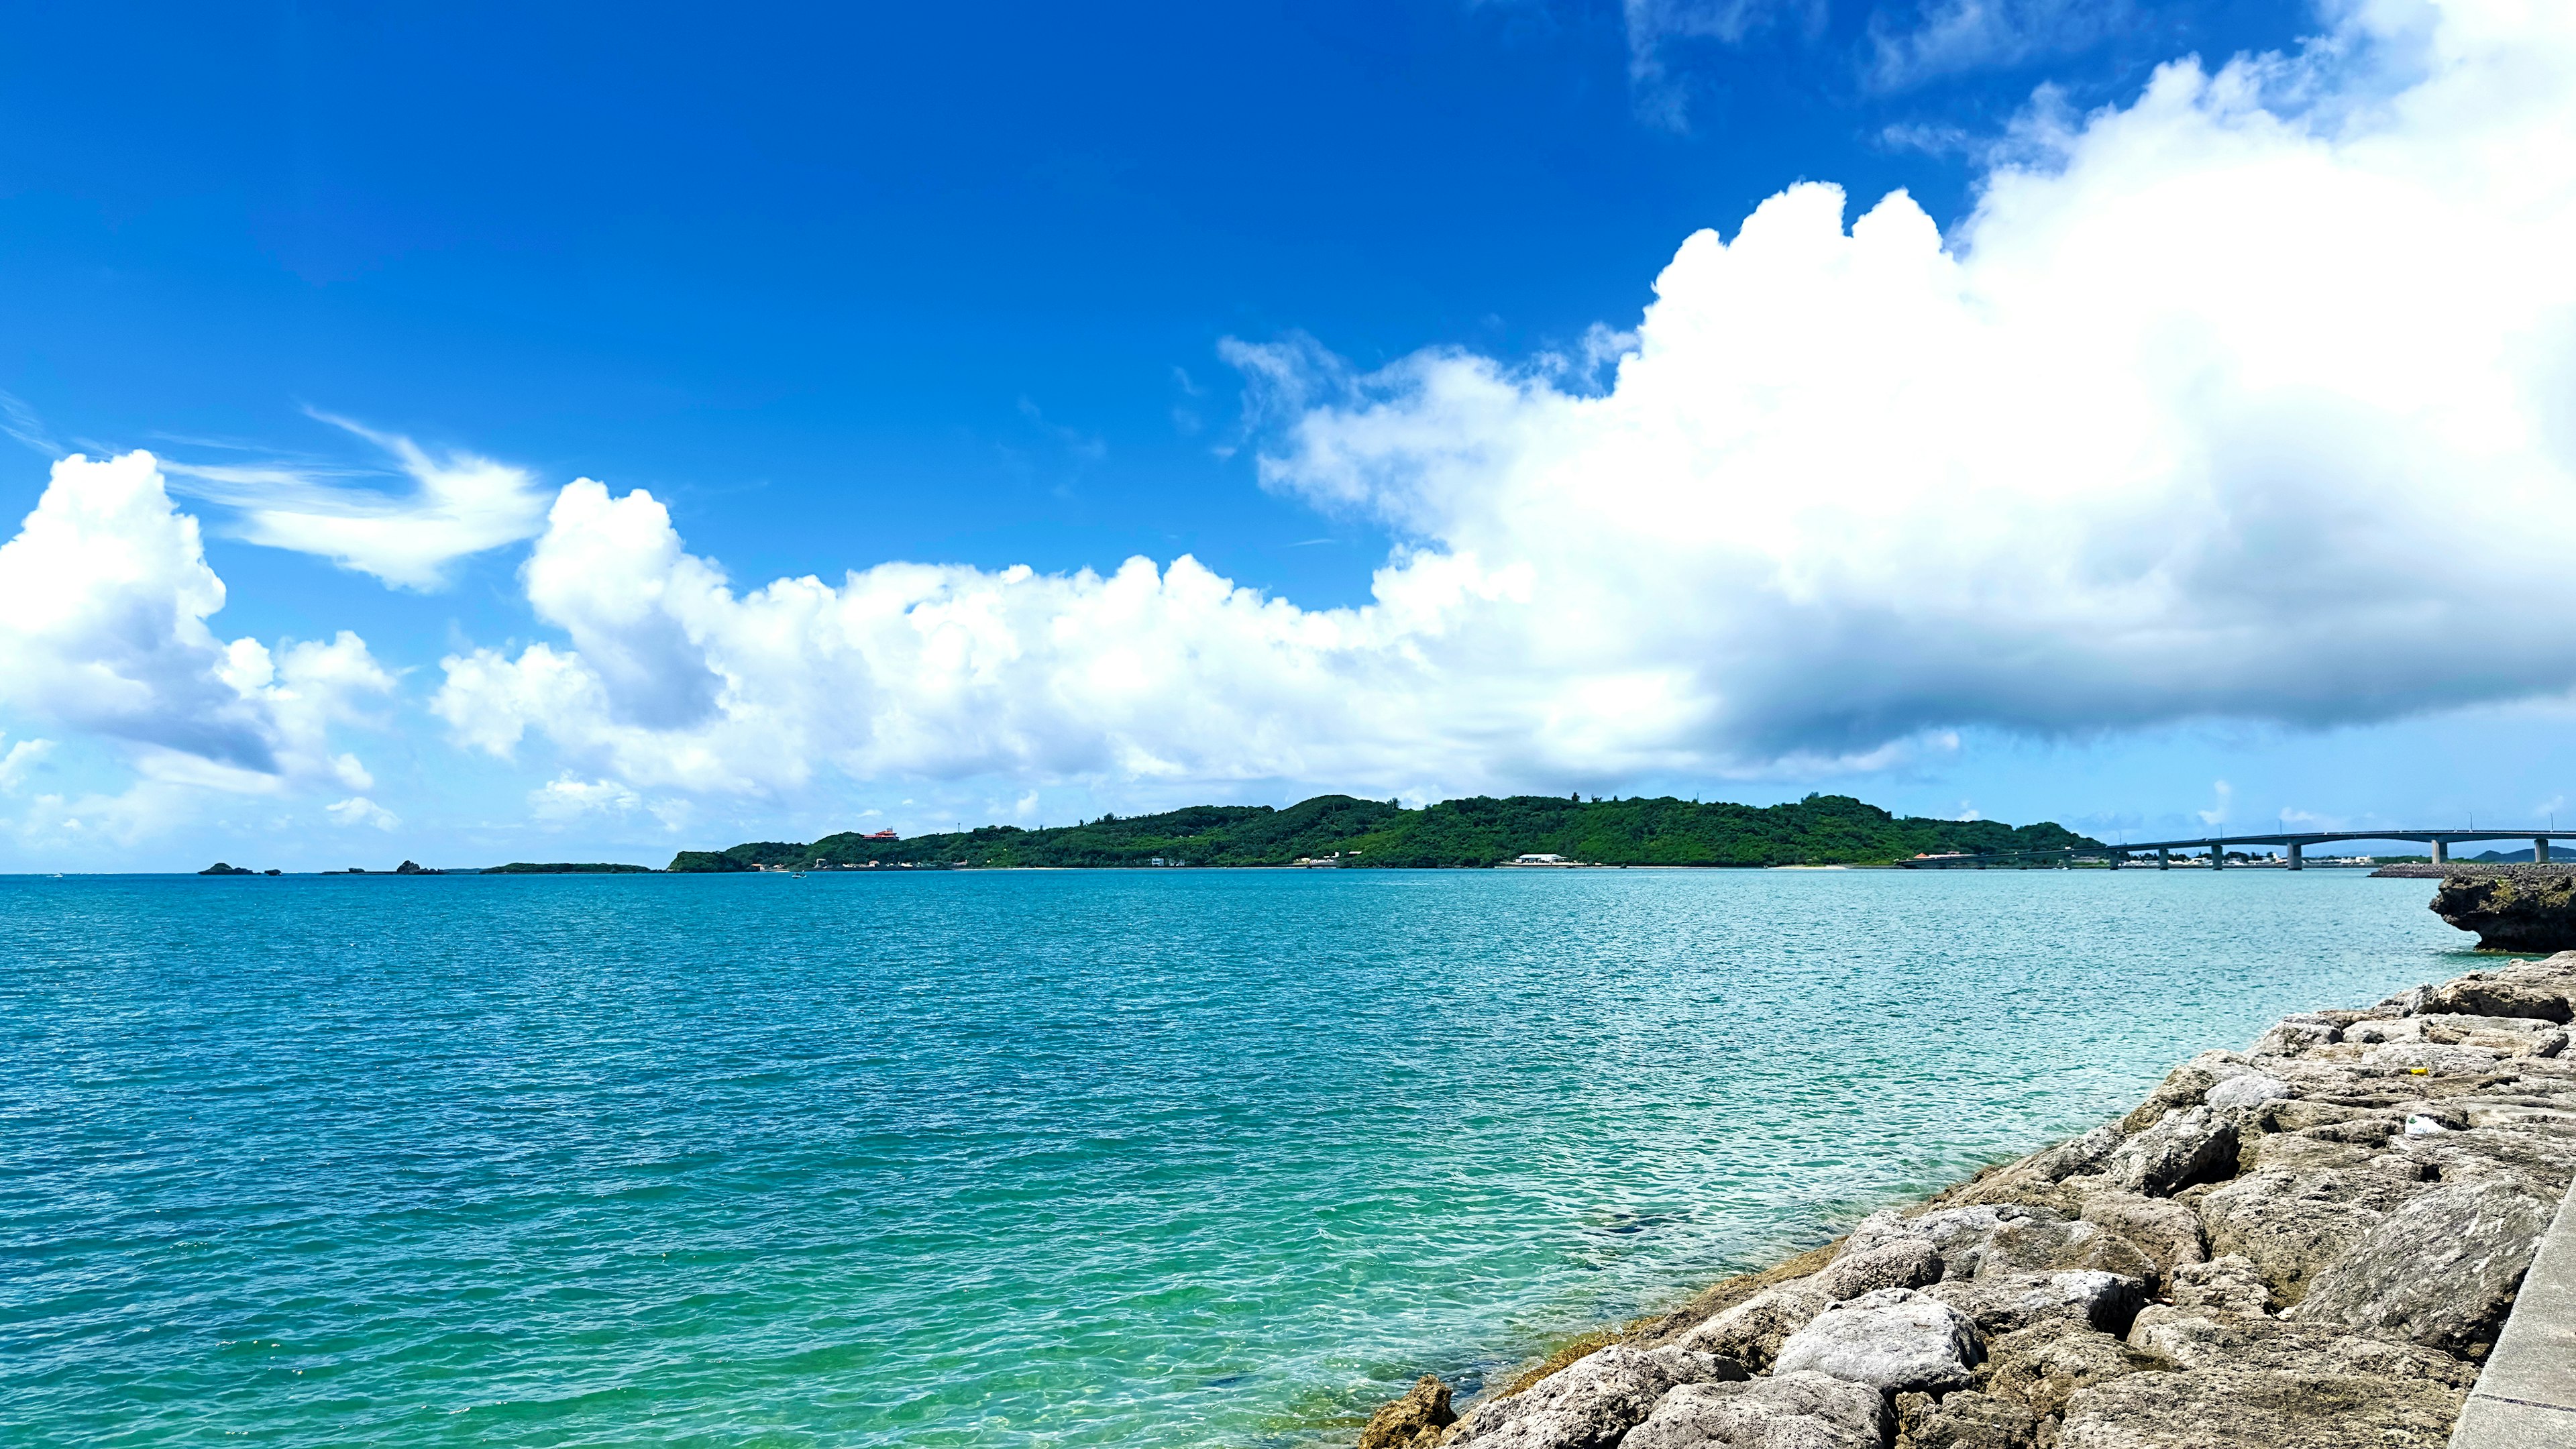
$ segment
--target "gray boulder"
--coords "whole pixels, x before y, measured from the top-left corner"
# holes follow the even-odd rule
[[[2237,1153],[2237,1130],[2231,1122],[2206,1106],[2169,1111],[2155,1124],[2127,1139],[2108,1159],[2105,1174],[2111,1186],[2160,1198],[2192,1183],[2231,1175]]]
[[[2181,1267],[2206,1261],[2207,1255],[2200,1220],[2188,1207],[2171,1201],[2111,1190],[2088,1195],[2082,1206],[2082,1218],[2138,1247],[2157,1266],[2159,1279],[2169,1280],[2172,1273]]]
[[[2096,1269],[2150,1277],[2155,1271],[2145,1252],[2095,1223],[2051,1214],[2004,1221],[1986,1236],[1977,1257],[1973,1276],[1980,1278],[2005,1274],[2068,1269]]]
[[[1843,1301],[1885,1288],[1915,1288],[1940,1281],[1945,1269],[1944,1260],[1928,1238],[1906,1237],[1889,1241],[1861,1253],[1847,1252],[1814,1278],[1815,1285],[1830,1301]]]
[[[2423,1115],[2453,1130],[2409,1136],[2402,1152],[2446,1184],[2472,1180],[2512,1180],[2539,1187],[2545,1194],[2563,1191],[2576,1169],[2576,1120],[2537,1117],[2507,1125],[2459,1127],[2466,1114],[2446,1118],[2434,1106]]]
[[[1908,1289],[1890,1287],[1827,1308],[1782,1344],[1775,1366],[1776,1373],[1820,1372],[1887,1392],[1918,1391],[1941,1393],[1968,1386],[1983,1355],[1982,1337],[1967,1316],[1939,1300]]]
[[[2331,1266],[2319,1273],[2302,1302],[2286,1315],[2305,1322],[2337,1324],[2480,1358],[2493,1343],[2557,1204],[2516,1180],[2494,1179],[2431,1187],[2396,1209]]]
[[[2121,1142],[2124,1135],[2116,1122],[2095,1128],[2058,1146],[2034,1155],[2029,1161],[2033,1170],[2047,1181],[2061,1181],[2070,1176],[2097,1172]]]
[[[2018,1232],[2032,1226],[2045,1227],[2067,1223],[2068,1215],[2049,1208],[2009,1203],[1944,1208],[1905,1218],[1892,1209],[1872,1215],[1856,1227],[1847,1240],[1846,1255],[1865,1253],[1909,1237],[1928,1242],[1943,1260],[1945,1279],[1973,1277],[2000,1230],[2009,1228]]]
[[[2341,1039],[2341,1025],[2317,1014],[2301,1013],[2285,1018],[2260,1036],[2248,1049],[2247,1055],[2254,1058],[2295,1056],[2311,1048],[2334,1044]]]
[[[2081,1389],[2066,1404],[2058,1449],[2444,1449],[2465,1394],[2442,1384],[2351,1375],[2306,1374],[2228,1368],[2186,1373],[2135,1373]]]
[[[1988,1393],[2025,1405],[2042,1418],[2061,1414],[2074,1393],[2091,1385],[2159,1366],[2134,1354],[2120,1338],[2062,1321],[2039,1324],[1990,1341]]]
[[[2140,1278],[2096,1271],[2067,1271],[2051,1273],[1981,1275],[1975,1280],[1938,1284],[1927,1293],[1956,1309],[1986,1335],[2008,1334],[2044,1321],[2064,1321],[2116,1335],[2124,1333],[2145,1300],[2146,1285]]]
[[[2022,1403],[1988,1394],[1962,1391],[1937,1399],[1928,1394],[1910,1393],[1898,1396],[1899,1444],[1911,1449],[2031,1449],[2039,1429],[2038,1416]]]
[[[1748,1381],[1688,1385],[1673,1389],[1621,1444],[1620,1449],[1883,1449],[1891,1427],[1884,1395],[1865,1386],[1815,1372],[1798,1372]]]
[[[2514,979],[2522,973],[2486,973],[2481,971],[2454,980],[2428,991],[2417,1014],[2422,1016],[2453,1015],[2532,1018],[2551,1023],[2568,1023],[2572,1015],[2565,991],[2525,979]]]
[[[1674,1347],[1732,1358],[1757,1371],[1769,1368],[1786,1339],[1821,1312],[1831,1301],[1810,1277],[1778,1284],[1684,1332],[1673,1341]]]
[[[2272,1291],[2252,1260],[2232,1253],[2204,1263],[2178,1268],[2171,1283],[2172,1306],[2181,1311],[2202,1310],[2260,1316],[2270,1311]]]
[[[2472,1076],[2493,1072],[2499,1060],[2498,1054],[2485,1048],[2441,1044],[2419,1040],[2394,1042],[2365,1049],[2361,1063],[2365,1068],[2384,1073],[2420,1073],[2438,1076]]]
[[[2291,1322],[2261,1314],[2187,1309],[2155,1304],[2140,1312],[2127,1338],[2129,1348],[2187,1371],[2231,1367],[2313,1373],[2421,1378],[2456,1387],[2467,1387],[2476,1377],[2475,1367],[2434,1349],[2345,1332],[2335,1327]]]
[[[2249,1072],[2226,1080],[2212,1087],[2205,1095],[2205,1103],[2213,1108],[2250,1107],[2277,1100],[2289,1100],[2297,1094],[2280,1078],[2256,1072]]]
[[[1727,1358],[1670,1347],[1643,1351],[1616,1344],[1588,1355],[1518,1394],[1481,1403],[1458,1419],[1445,1444],[1475,1444],[1481,1449],[1612,1449],[1675,1388],[1686,1384],[1739,1381],[1748,1377],[1741,1365]]]
[[[2263,1170],[2206,1192],[2196,1203],[2213,1256],[2239,1255],[2252,1262],[2281,1304],[2296,1303],[2308,1290],[2308,1284],[2424,1185],[2395,1173],[2377,1171],[2369,1165],[2316,1171]]]

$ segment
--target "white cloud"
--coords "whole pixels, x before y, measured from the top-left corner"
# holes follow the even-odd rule
[[[354,633],[269,647],[255,639],[218,640],[205,621],[224,604],[225,586],[204,561],[197,522],[174,509],[153,456],[138,452],[99,462],[77,455],[55,462],[49,485],[15,537],[0,546],[0,707],[123,743],[159,801],[170,787],[233,794],[270,794],[290,782],[363,779],[357,759],[327,752],[331,726],[360,718],[360,701],[390,691],[393,682]]]
[[[1630,52],[1630,76],[1638,112],[1644,120],[1678,131],[1688,129],[1687,98],[1669,73],[1668,52],[1676,41],[1701,41],[1735,45],[1754,33],[1783,22],[1802,24],[1811,31],[1821,26],[1826,14],[1825,0],[1623,0],[1623,19]]]
[[[2043,56],[2082,50],[2136,23],[2135,8],[2126,0],[1926,0],[1909,25],[1890,24],[1884,11],[1872,19],[1868,79],[1882,88],[1896,88],[1934,77],[1975,69],[2019,64]]]
[[[2229,781],[2221,779],[2212,783],[2213,803],[2212,808],[2195,812],[2203,824],[2212,827],[2224,827],[2229,821],[2232,804],[2233,788]]]
[[[399,816],[363,796],[357,796],[332,803],[323,807],[336,826],[345,827],[369,826],[384,831],[390,831],[400,826]]]
[[[602,780],[585,782],[568,773],[529,792],[529,804],[532,813],[540,820],[560,822],[595,814],[624,814],[637,808],[642,802],[636,792],[614,781]]]
[[[446,584],[450,565],[465,557],[527,539],[541,526],[548,498],[529,471],[457,451],[436,459],[408,438],[374,431],[345,419],[315,413],[322,419],[372,442],[389,453],[415,487],[405,497],[323,481],[334,473],[293,465],[170,465],[169,471],[189,477],[191,492],[240,511],[239,535],[256,544],[318,555],[397,587],[429,592]]]
[[[2465,0],[2430,11],[2381,4],[2297,56],[2166,66],[2134,106],[2075,119],[2036,109],[1966,223],[1948,239],[1900,192],[1847,226],[1840,190],[1800,184],[1765,202],[1731,240],[1703,231],[1680,247],[1606,392],[1571,378],[1563,358],[1520,366],[1434,349],[1363,377],[1302,341],[1231,350],[1254,381],[1266,484],[1326,509],[1371,515],[1408,539],[1360,609],[1307,610],[1236,587],[1189,558],[1065,576],[900,563],[741,590],[685,547],[659,502],[581,480],[560,493],[525,571],[530,602],[570,643],[453,655],[435,706],[464,742],[506,756],[534,731],[576,764],[640,788],[780,792],[827,768],[858,776],[1317,782],[1411,796],[1631,778],[1885,768],[1941,748],[1962,725],[2051,737],[2210,717],[2324,725],[2565,692],[2576,680],[2576,635],[2530,630],[2491,650],[2494,580],[2554,576],[2576,521],[2576,83],[2576,13]]]
[[[25,779],[31,770],[53,751],[56,742],[46,739],[36,738],[21,740],[9,747],[4,755],[0,755],[0,793],[14,792]]]

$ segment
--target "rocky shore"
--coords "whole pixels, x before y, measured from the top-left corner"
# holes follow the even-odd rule
[[[2575,950],[2406,991],[2371,1008],[2295,1014],[2239,1052],[2207,1052],[2178,1067],[2127,1117],[1860,1224],[1845,1238],[1764,1272],[1720,1283],[1677,1312],[1628,1326],[1605,1345],[1545,1363],[1462,1410],[1436,1377],[1380,1411],[1361,1434],[1361,1449],[2149,1449],[2441,1449],[2576,1170]]]

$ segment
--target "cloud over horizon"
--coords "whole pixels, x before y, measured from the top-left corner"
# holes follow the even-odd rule
[[[1838,187],[1803,182],[1764,202],[1731,240],[1705,230],[1682,244],[1605,393],[1568,389],[1555,370],[1433,348],[1361,377],[1309,344],[1229,345],[1268,420],[1262,479],[1325,510],[1365,512],[1410,540],[1362,608],[1312,611],[1237,589],[1189,559],[1068,577],[903,564],[733,593],[648,497],[578,483],[560,499],[528,569],[531,601],[575,646],[451,658],[440,707],[469,741],[499,752],[533,729],[632,779],[711,789],[775,788],[825,759],[856,775],[1298,779],[1436,792],[1569,779],[1867,768],[1945,730],[1976,725],[2046,737],[2222,717],[2318,727],[2564,692],[2576,683],[2576,639],[2467,650],[2501,579],[2545,577],[2576,529],[2576,282],[2559,259],[2576,253],[2576,24],[2463,2],[2427,12],[2376,6],[2298,55],[2167,65],[2134,105],[2059,125],[2037,111],[1953,240],[1900,191],[1850,221]]]
[[[1239,586],[1189,557],[1065,574],[900,561],[749,586],[689,549],[661,500],[581,478],[551,498],[504,464],[405,456],[443,530],[326,501],[270,507],[252,536],[425,588],[451,558],[534,535],[522,576],[528,609],[560,639],[451,651],[428,705],[458,747],[531,770],[525,808],[540,820],[680,815],[671,792],[782,798],[826,773],[859,780],[1125,781],[1172,789],[1277,781],[1422,796],[1658,778],[1775,778],[1886,767],[1972,728],[2050,739],[2214,718],[2317,728],[2564,695],[2576,686],[2576,637],[2539,629],[2487,646],[2498,593],[2551,577],[2576,527],[2576,119],[2576,16],[2488,0],[2358,5],[2298,54],[2169,63],[2134,104],[2073,118],[2034,104],[1949,237],[1902,191],[1859,208],[1836,186],[1801,182],[1764,201],[1730,238],[1705,230],[1682,242],[1632,333],[1599,332],[1615,370],[1433,347],[1364,374],[1304,339],[1226,345],[1246,380],[1262,484],[1332,515],[1365,515],[1403,539],[1360,608],[1310,609]],[[394,685],[353,634],[271,652],[205,628],[224,593],[146,454],[65,462],[20,537],[0,549],[0,595],[31,603],[0,624],[11,711],[340,797],[334,818],[377,824],[361,766],[330,754],[327,726]]]

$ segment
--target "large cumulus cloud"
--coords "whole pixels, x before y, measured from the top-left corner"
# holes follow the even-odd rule
[[[1286,779],[1413,790],[1866,764],[1959,725],[2057,735],[2213,716],[2320,726],[2563,692],[2576,682],[2576,633],[2499,625],[2576,541],[2576,108],[2576,11],[2497,0],[2359,5],[2301,54],[2166,66],[2135,104],[2071,122],[2036,108],[1951,237],[1900,192],[1860,212],[1832,185],[1791,186],[1726,237],[1703,231],[1679,247],[1606,390],[1574,386],[1563,369],[1435,349],[1358,376],[1308,344],[1234,347],[1266,419],[1260,469],[1268,486],[1385,521],[1406,541],[1362,609],[1311,611],[1236,588],[1189,559],[1068,577],[898,564],[739,591],[683,546],[658,502],[584,481],[560,496],[527,571],[531,602],[571,643],[451,657],[439,707],[466,741],[506,753],[532,731],[631,779],[704,788],[775,788],[826,762],[859,775]]]
[[[99,461],[76,455],[57,462],[36,507],[0,551],[0,705],[15,721],[99,737],[121,744],[147,783],[236,793],[272,793],[299,782],[365,789],[370,777],[355,756],[330,752],[330,731],[394,685],[357,635],[344,630],[328,641],[283,642],[275,649],[255,638],[219,639],[206,622],[225,601],[225,586],[204,559],[198,522],[175,508],[153,455],[137,452]],[[44,742],[29,740],[11,748],[11,761]]]

